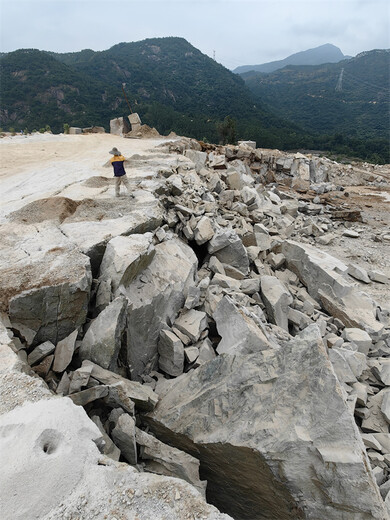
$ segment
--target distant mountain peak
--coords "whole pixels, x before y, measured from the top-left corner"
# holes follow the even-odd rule
[[[296,53],[293,54],[284,59],[257,65],[245,65],[236,68],[233,72],[240,74],[251,71],[269,73],[289,65],[320,65],[326,63],[336,63],[346,58],[340,49],[334,45],[329,43],[327,43],[320,46]]]

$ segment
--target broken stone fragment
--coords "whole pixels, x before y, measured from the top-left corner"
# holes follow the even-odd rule
[[[214,232],[213,228],[212,223],[209,217],[203,216],[199,221],[196,226],[194,230],[194,237],[197,244],[201,245],[212,239]]]
[[[131,415],[134,415],[134,410],[135,406],[128,393],[128,388],[124,381],[119,381],[108,386],[108,394],[104,398],[104,402],[109,406],[113,408],[121,407],[123,410]]]
[[[85,365],[74,371],[70,383],[69,394],[71,394],[80,391],[82,387],[86,387],[88,383],[91,374],[92,368],[90,365]]]
[[[197,344],[199,352],[199,354],[195,362],[195,367],[200,366],[204,363],[205,363],[212,360],[216,357],[216,354],[212,345],[211,341],[207,338],[206,339],[202,341],[203,342]]]
[[[390,424],[390,389],[387,389],[387,390],[384,394],[382,401],[381,407],[381,411],[385,417],[388,423]]]
[[[336,374],[341,384],[342,383],[355,383],[363,371],[367,366],[364,354],[357,352],[355,352],[340,348],[329,349],[329,358],[331,361]]]
[[[67,372],[64,372],[55,392],[59,395],[65,396],[69,394],[70,382],[70,378]]]
[[[105,308],[91,324],[85,335],[79,350],[79,355],[82,360],[89,360],[109,370],[115,370],[117,366],[117,361],[122,341],[122,337],[126,324],[126,317],[127,301],[125,297],[119,296]]]
[[[105,385],[115,385],[115,383],[122,382],[125,387],[126,394],[135,404],[139,410],[152,410],[158,402],[158,396],[150,387],[143,385],[136,381],[132,381],[110,371],[105,369],[90,361],[87,360],[83,362],[83,366],[92,366],[91,376],[93,377]]]
[[[386,386],[390,386],[390,359],[388,358],[379,358],[376,360],[376,364],[372,367],[372,371],[373,373],[378,379],[380,381]]]
[[[67,336],[74,330],[85,322],[88,306],[92,278],[89,258],[77,251],[61,252],[59,259],[54,257],[60,254],[48,255],[44,263],[34,264],[35,260],[30,260],[30,268],[39,270],[39,272],[30,272],[30,285],[37,284],[41,278],[45,279],[44,285],[21,291],[9,300],[9,315],[12,323],[19,323],[36,332],[34,339],[34,345],[48,340],[55,344]],[[14,282],[14,286],[16,291],[24,270],[21,265],[18,275],[18,283]],[[56,265],[56,269],[52,274],[53,266],[46,264],[50,259]],[[12,283],[12,277],[7,277],[7,283]],[[47,278],[49,272],[51,277],[47,282]]]
[[[267,260],[271,266],[275,269],[279,269],[285,262],[286,260],[285,256],[281,253],[276,254],[272,252],[267,256]]]
[[[279,279],[273,276],[261,276],[261,293],[266,309],[268,317],[270,322],[288,331],[288,307],[293,303],[293,298],[291,294],[279,280]]]
[[[79,392],[74,393],[68,396],[73,402],[75,404],[79,406],[85,406],[90,403],[96,400],[101,399],[108,394],[108,387],[101,385],[99,386],[95,386]]]
[[[194,342],[198,341],[201,334],[207,327],[207,316],[205,312],[194,310],[196,309],[192,309],[182,314],[175,320],[174,325],[180,331],[187,336]]]
[[[38,363],[44,359],[47,356],[53,353],[55,349],[55,346],[49,341],[47,341],[39,345],[28,355],[28,359],[27,359],[30,366],[32,366]]]
[[[192,346],[184,349],[184,351],[185,357],[187,362],[191,364],[195,362],[199,356],[199,350],[197,347],[193,346]]]
[[[361,426],[363,432],[372,433],[389,433],[389,425],[384,415],[381,410],[382,402],[384,397],[388,390],[387,389],[383,389],[375,395],[369,396],[366,407],[367,413],[363,418]]]
[[[72,359],[75,347],[75,343],[78,335],[78,330],[76,329],[67,337],[57,343],[55,350],[54,357],[53,370],[56,372],[62,372],[66,370]]]
[[[145,465],[145,470],[162,475],[171,476],[182,479],[190,483],[200,492],[202,496],[205,496],[206,482],[199,479],[199,460],[184,452],[173,447],[167,445],[136,427],[135,439],[137,444],[141,447],[140,456]]]
[[[369,351],[372,346],[372,340],[369,334],[365,331],[361,329],[357,328],[345,328],[341,336],[347,341],[354,343],[357,347],[359,351],[367,355]]]
[[[193,308],[198,306],[200,301],[200,288],[195,286],[191,286],[188,290],[188,294],[186,300],[184,304],[184,308],[188,310],[193,309]]]
[[[107,434],[100,419],[96,414],[90,418],[96,425],[101,433],[103,439],[105,443],[103,450],[104,454],[115,461],[119,461],[120,455],[121,453],[118,447],[113,443],[111,439]]]
[[[111,433],[113,440],[120,450],[122,454],[126,459],[128,463],[133,465],[137,464],[137,451],[135,437],[135,420],[129,414],[123,413],[125,414],[120,415],[118,419],[115,427]]]
[[[34,366],[33,368],[34,372],[42,378],[45,379],[49,372],[53,363],[54,355],[50,355],[46,357],[39,364]]]
[[[339,319],[348,327],[364,328],[374,339],[379,339],[383,332],[383,324],[376,320],[376,304],[366,295],[356,290],[355,285],[346,278],[347,266],[337,259],[312,246],[291,241],[284,241],[281,247],[282,251],[286,258],[288,268],[294,271],[307,288],[310,295],[320,303],[333,316]]]
[[[369,284],[371,281],[366,270],[359,266],[355,264],[349,264],[348,267],[348,274],[354,278],[367,284]]]
[[[171,331],[163,329],[160,333],[160,337],[158,345],[159,361],[159,368],[166,373],[172,376],[178,376],[183,373],[184,363],[184,347],[182,341]]]
[[[234,354],[247,354],[264,350],[271,347],[264,333],[254,321],[251,317],[246,315],[242,310],[237,307],[229,296],[224,296],[217,305],[213,317],[219,334],[222,338],[217,348],[219,354],[225,353]]]
[[[247,252],[241,240],[235,232],[231,230],[226,231],[222,230],[218,230],[208,244],[208,252],[215,255],[219,261],[225,264],[231,265],[239,270],[244,274],[247,274],[249,270],[249,261]]]
[[[370,279],[371,280],[380,283],[385,284],[389,282],[389,278],[384,274],[378,271],[373,270],[371,270],[367,272]]]

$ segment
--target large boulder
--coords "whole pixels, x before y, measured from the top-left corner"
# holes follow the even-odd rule
[[[270,345],[266,336],[259,326],[248,313],[245,313],[243,309],[239,308],[229,296],[224,296],[217,305],[213,315],[216,325],[218,333],[222,338],[217,348],[219,354],[225,353],[234,354],[246,354],[258,352],[270,348]]]
[[[120,117],[110,120],[110,133],[115,135],[122,136],[127,133],[131,131],[131,126],[127,120],[123,117]]]
[[[142,473],[127,464],[117,463],[99,452],[98,446],[103,451],[102,435],[97,427],[88,417],[83,408],[75,405],[67,398],[54,398],[49,400],[26,404],[0,417],[0,462],[2,469],[0,473],[0,486],[2,498],[0,505],[0,517],[5,519],[22,520],[35,517],[44,520],[57,520],[61,518],[148,518],[182,520],[197,510],[206,520],[230,520],[229,516],[221,514],[213,506],[209,506],[195,488],[186,482],[175,478]]]
[[[120,285],[129,285],[137,275],[145,269],[150,264],[155,252],[152,242],[153,237],[152,233],[146,233],[142,235],[136,234],[128,236],[119,236],[112,239],[108,242],[100,267],[100,282],[103,286],[107,282],[110,288],[110,292],[115,296]]]
[[[249,271],[249,261],[247,252],[241,240],[234,230],[225,230],[221,229],[216,232],[208,244],[208,252],[215,255],[219,261],[225,264],[233,266],[246,275]]]
[[[127,358],[131,378],[137,380],[147,367],[151,370],[157,366],[157,346],[161,329],[172,324],[179,311],[183,306],[188,293],[189,287],[194,285],[194,278],[197,266],[197,259],[192,249],[179,239],[174,238],[155,245],[155,255],[149,266],[125,288],[121,290],[127,298],[129,303],[128,312],[127,339],[128,337]]]
[[[309,294],[319,302],[327,312],[339,319],[348,327],[365,329],[373,338],[379,338],[383,332],[384,326],[376,318],[376,307],[373,301],[365,294],[358,291],[353,283],[347,279],[348,267],[339,260],[324,252],[312,246],[291,241],[284,241],[281,247],[282,252],[285,256],[288,268],[296,274],[307,288]]]
[[[128,210],[121,213],[114,205],[110,205],[109,208],[99,208],[94,212],[90,211],[87,215],[74,213],[75,215],[63,222],[60,227],[63,234],[71,241],[85,254],[90,258],[93,272],[97,273],[105,251],[108,242],[113,238],[120,235],[142,234],[154,230],[161,225],[163,215],[162,210],[157,201],[152,201],[135,207],[133,202],[130,214]]]
[[[35,345],[48,340],[55,344],[67,336],[85,321],[86,317],[92,279],[89,258],[78,251],[55,226],[46,221],[35,225],[7,224],[0,227],[0,239],[3,245],[0,252],[0,311],[8,312],[11,322],[23,328],[32,331],[31,343]]]
[[[105,308],[91,324],[88,329],[85,335],[79,350],[79,355],[82,360],[89,360],[107,369],[116,371],[118,357],[121,346],[126,323],[127,300],[123,296],[119,296]]]
[[[308,518],[336,520],[387,519],[382,499],[370,469],[365,449],[353,416],[344,399],[342,390],[329,361],[318,330],[313,324],[314,330],[304,332],[305,339],[297,337],[280,349],[257,352],[252,355],[222,355],[160,388],[160,400],[155,410],[144,418],[159,439],[198,457],[201,461],[202,475],[208,482],[208,498],[221,509],[242,520]]]

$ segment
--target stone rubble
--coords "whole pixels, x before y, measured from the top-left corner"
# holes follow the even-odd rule
[[[290,518],[385,520],[390,512],[390,309],[379,305],[359,288],[364,284],[390,284],[384,273],[365,270],[355,263],[347,265],[320,249],[339,233],[359,242],[359,230],[339,230],[334,219],[360,219],[342,207],[324,206],[320,196],[356,182],[358,172],[323,158],[257,149],[255,143],[248,141],[224,148],[181,137],[130,161],[139,176],[133,200],[122,200],[116,208],[98,198],[108,187],[95,188],[96,203],[90,204],[91,190],[86,185],[67,216],[28,224],[14,214],[0,229],[5,246],[1,253],[0,392],[14,391],[14,397],[7,396],[0,420],[8,429],[14,424],[20,425],[20,443],[29,438],[17,460],[25,480],[41,464],[36,447],[55,452],[65,465],[63,472],[42,461],[43,492],[33,500],[43,519],[71,518],[83,494],[72,485],[81,474],[88,502],[79,508],[80,518],[92,518],[92,513],[109,494],[120,511],[142,508],[150,518],[231,518],[205,503],[199,492],[224,512],[237,519]],[[27,502],[21,499],[23,483],[18,482],[19,505],[7,499],[3,517],[23,518]],[[276,180],[301,194],[311,189],[317,195],[312,203],[295,199],[275,187]],[[122,118],[111,122],[111,133],[125,133],[127,122]],[[125,502],[115,495],[120,480],[129,484]],[[10,467],[1,478],[13,483],[18,475]],[[379,182],[374,170],[367,167],[366,182]],[[55,489],[59,478],[72,474],[66,486]],[[67,448],[79,442],[80,460]],[[8,265],[17,250],[18,271]],[[0,443],[7,447],[11,438],[1,435]],[[134,115],[130,122],[136,131],[140,123]],[[42,416],[41,426],[29,419]]]

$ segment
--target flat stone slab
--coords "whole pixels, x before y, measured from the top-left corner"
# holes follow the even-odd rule
[[[369,462],[358,430],[329,361],[319,333],[309,334],[308,328],[304,330],[306,339],[295,338],[279,350],[268,350],[249,355],[221,355],[217,358],[171,382],[161,394],[161,400],[153,413],[147,415],[145,419],[159,439],[197,456],[204,465],[203,475],[208,480],[208,497],[236,518],[256,518],[261,510],[264,517],[285,520],[293,518],[324,518],[340,520],[348,510],[354,519],[386,518],[383,502],[371,472]],[[238,498],[242,492],[246,498],[244,502]]]

